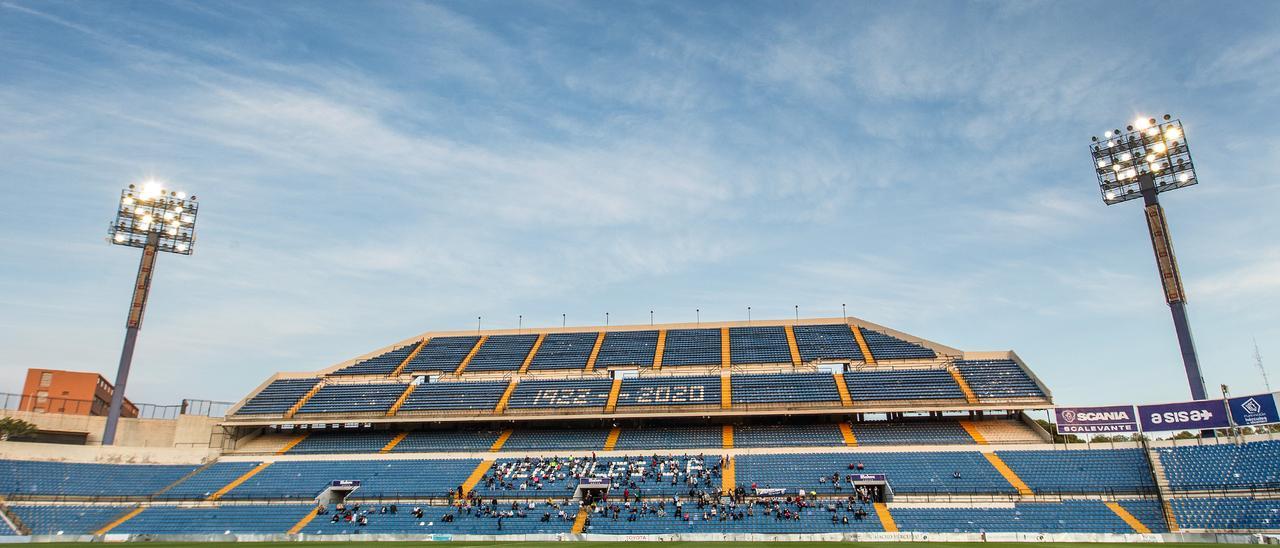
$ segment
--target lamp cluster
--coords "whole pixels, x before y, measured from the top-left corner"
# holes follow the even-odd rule
[[[153,241],[159,251],[190,255],[193,251],[195,240],[195,225],[198,209],[197,197],[165,189],[159,182],[148,182],[140,185],[131,184],[122,191],[115,220],[108,231],[112,244],[143,248]]]
[[[1162,192],[1196,184],[1196,175],[1180,120],[1172,120],[1170,115],[1166,114],[1159,121],[1154,118],[1139,118],[1123,130],[1117,129],[1105,132],[1101,138],[1093,136],[1091,150],[1101,192],[1105,202],[1109,205],[1140,197],[1144,179],[1149,181],[1155,192]]]

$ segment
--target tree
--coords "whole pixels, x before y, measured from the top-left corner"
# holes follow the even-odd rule
[[[0,418],[0,441],[7,441],[13,438],[19,438],[31,435],[37,431],[37,427],[33,424],[22,420],[11,417]]]
[[[1036,423],[1042,427],[1047,432],[1051,435],[1055,443],[1083,443],[1083,440],[1079,436],[1072,434],[1061,435],[1057,433],[1054,425],[1048,421],[1043,419],[1034,419]]]

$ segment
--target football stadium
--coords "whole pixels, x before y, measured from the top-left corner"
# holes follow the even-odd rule
[[[661,542],[679,546],[931,542],[947,545],[1280,544],[1280,394],[1271,387],[1261,352],[1280,340],[1279,186],[1275,181],[1280,3],[730,1],[110,2],[7,0],[0,2],[0,186],[0,377],[0,543],[138,543],[185,548],[232,541],[284,547],[378,544],[533,547]]]

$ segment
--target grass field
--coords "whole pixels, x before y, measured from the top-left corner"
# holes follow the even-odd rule
[[[555,542],[476,542],[459,541],[442,543],[424,542],[381,542],[376,544],[388,544],[398,548],[439,548],[447,546],[452,548],[481,547],[524,548],[544,548],[574,546],[594,548],[623,548],[636,542],[581,542],[577,543]],[[861,548],[903,548],[904,542],[874,542],[852,543],[819,542],[664,542],[660,545],[675,548],[690,548],[700,546],[713,546],[721,548],[744,546],[753,547],[782,546],[788,548],[827,548],[837,545],[857,546]],[[320,548],[342,546],[368,546],[375,542],[366,541],[362,542],[311,542],[253,543],[254,548]],[[987,543],[927,542],[928,548],[1027,548],[1037,543]],[[208,548],[211,543],[145,542],[146,546],[156,548],[186,548],[197,547]],[[1104,548],[1115,544],[1075,543],[1049,543],[1055,548]],[[1177,548],[1191,548],[1217,546],[1212,544],[1192,543],[1179,543]],[[100,548],[102,543],[58,543],[59,547],[81,544]],[[1159,543],[1127,543],[1126,546],[1167,546]]]

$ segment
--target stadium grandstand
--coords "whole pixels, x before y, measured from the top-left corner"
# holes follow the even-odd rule
[[[7,450],[0,461],[1,527],[6,535],[120,538],[235,535],[247,538],[337,538],[358,533],[396,538],[507,538],[538,539],[679,538],[705,540],[775,535],[830,535],[826,538],[899,540],[914,535],[1060,534],[1065,536],[1280,532],[1280,442],[1260,434],[1245,438],[1061,444],[1031,416],[1054,405],[1052,393],[1015,353],[963,351],[852,317],[774,321],[424,333],[312,373],[275,373],[219,418],[199,423],[212,430],[208,447],[173,458],[158,448],[139,448],[131,458]]]

